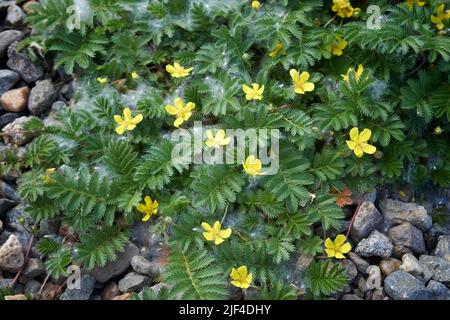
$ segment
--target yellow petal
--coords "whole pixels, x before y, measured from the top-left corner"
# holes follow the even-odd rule
[[[205,142],[206,145],[211,148],[215,146],[215,145],[214,141],[210,140],[209,140]]]
[[[341,234],[339,234],[335,239],[334,243],[336,248],[339,247],[346,242],[347,239],[345,235]]]
[[[334,242],[329,238],[327,238],[325,242],[325,247],[329,249],[334,249]]]
[[[248,275],[248,271],[246,266],[242,266],[237,269],[237,270],[240,276],[244,277]]]
[[[362,149],[364,153],[370,154],[374,154],[376,151],[377,150],[376,147],[369,144],[364,143],[362,144],[361,145]]]
[[[138,124],[143,121],[143,115],[141,114],[139,114],[135,117],[134,117],[132,121],[134,125]]]
[[[299,78],[301,82],[306,82],[308,79],[309,81],[310,75],[308,72],[305,71],[301,73]]]
[[[263,84],[258,91],[258,94],[262,95],[264,92],[265,87]]]
[[[145,213],[146,209],[146,206],[143,204],[139,203],[136,207],[137,210],[142,213]]]
[[[122,126],[118,126],[115,130],[117,134],[122,135],[124,134],[125,130],[125,126],[121,125]]]
[[[125,108],[123,111],[123,112],[125,119],[130,119],[132,114],[131,109],[129,108]]]
[[[226,228],[228,229],[222,230],[219,232],[219,236],[224,239],[226,239],[230,237],[232,232],[232,229],[230,228]]]
[[[248,273],[248,275],[245,280],[246,280],[246,284],[247,282],[249,286],[250,285],[253,279],[251,272],[249,275]]]
[[[297,81],[299,77],[299,74],[297,70],[293,69],[292,68],[289,72],[291,77],[294,81]]]
[[[179,112],[178,111],[174,106],[170,105],[166,105],[165,108],[166,112],[171,115],[175,115]]]
[[[213,241],[214,239],[214,234],[210,232],[203,232],[203,234],[204,238],[208,241]]]
[[[215,239],[215,245],[219,245],[225,241],[223,239],[218,237],[218,238]]]
[[[214,134],[213,136],[212,130],[207,130],[206,134],[208,139],[211,140],[215,139],[214,138]]]
[[[217,232],[219,232],[221,229],[221,223],[218,221],[216,221],[213,226],[213,230]]]
[[[336,252],[335,251],[334,249],[325,249],[326,252],[328,257],[330,258],[334,257]]]
[[[188,102],[186,105],[186,109],[190,111],[191,110],[195,109],[195,105],[196,107],[195,103],[191,102]]]
[[[346,257],[340,252],[336,251],[335,254],[335,256],[334,257],[338,259],[343,259]]]
[[[359,158],[361,158],[362,157],[364,153],[361,147],[362,146],[357,145],[353,151],[354,151],[355,155]]]
[[[114,115],[114,119],[118,124],[122,124],[123,122],[123,121],[122,117],[118,115]]]
[[[306,82],[303,86],[303,90],[307,92],[310,92],[314,90],[315,88],[315,84],[310,82]]]
[[[142,220],[144,222],[148,221],[150,219],[151,215],[152,214],[147,214],[147,216],[146,214]]]
[[[232,284],[237,287],[242,288],[242,286],[241,282],[237,281],[231,281]]]
[[[351,129],[349,133],[351,140],[356,142],[357,140],[358,142],[359,136],[359,129],[356,127],[355,127]]]
[[[170,73],[171,74],[175,72],[175,70],[173,66],[171,65],[166,65],[166,71]]]
[[[349,244],[351,243],[346,242],[348,243],[346,243],[340,247],[339,251],[344,254],[350,252],[352,248],[353,247]]]
[[[364,129],[359,136],[359,142],[367,142],[371,137],[372,133],[370,129]]]
[[[201,225],[204,230],[209,232],[212,231],[212,227],[208,224],[209,223],[203,222]]]
[[[346,140],[347,145],[350,150],[354,150],[354,149],[356,146],[356,142],[352,141]]]
[[[184,106],[184,104],[183,99],[178,97],[178,99],[177,97],[174,101],[174,104],[175,106],[178,110],[183,108]]]
[[[151,200],[150,196],[146,196],[144,199],[145,202],[147,206],[150,206],[152,204],[152,200]]]
[[[239,272],[234,268],[232,268],[232,270],[230,274],[230,277],[234,279],[238,279],[239,277]]]
[[[221,129],[217,132],[216,137],[216,139],[221,140],[223,140],[225,137],[225,131],[222,129]]]
[[[178,118],[174,121],[174,127],[178,127],[177,128],[184,122],[184,119],[180,117]]]
[[[248,94],[252,93],[252,89],[248,86],[247,85],[243,85],[242,88],[244,92],[244,93]]]
[[[192,112],[188,112],[184,115],[183,120],[185,121],[190,120],[188,119],[192,116]]]

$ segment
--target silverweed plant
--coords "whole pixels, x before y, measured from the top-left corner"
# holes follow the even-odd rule
[[[228,299],[236,289],[249,299],[286,299],[327,297],[342,289],[349,280],[340,262],[352,248],[343,225],[343,205],[353,209],[351,194],[371,192],[378,186],[412,185],[417,192],[431,184],[450,187],[450,28],[450,1],[435,0],[427,1],[271,0],[141,0],[43,0],[33,5],[27,19],[36,32],[20,45],[54,58],[58,70],[75,75],[81,85],[72,106],[54,115],[59,124],[44,128],[37,118],[32,129],[43,133],[28,146],[23,163],[11,158],[1,171],[18,170],[25,172],[19,180],[19,193],[27,203],[27,213],[37,222],[58,217],[76,231],[80,239],[70,244],[47,238],[38,247],[47,256],[46,267],[53,276],[65,275],[67,266],[75,262],[88,270],[114,260],[129,240],[132,226],[143,222],[167,247],[168,257],[161,280],[169,286],[157,293],[146,289],[137,299]],[[227,164],[200,164],[174,160],[172,132],[181,129],[193,135],[193,121],[199,121],[205,129],[202,145],[193,147],[193,153],[223,149],[233,142],[226,129],[279,129],[278,172],[265,174],[265,165],[251,147],[246,149],[244,161]],[[380,6],[380,28],[367,28],[369,5]],[[307,270],[300,272],[294,264],[299,254],[315,258]]]

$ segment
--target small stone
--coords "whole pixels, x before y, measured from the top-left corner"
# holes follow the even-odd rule
[[[17,205],[18,204],[14,201],[9,199],[0,199],[0,217],[4,217],[7,212],[11,209]],[[3,195],[0,188],[0,196],[4,197],[3,196]],[[6,183],[5,184],[6,186]]]
[[[0,95],[2,95],[15,85],[20,79],[20,77],[18,73],[7,69],[2,69],[4,70],[0,70]]]
[[[21,200],[17,194],[16,190],[4,181],[0,181],[0,195],[1,197],[9,199],[17,203],[21,202]]]
[[[306,254],[302,253],[297,260],[296,265],[297,270],[300,272],[305,272],[310,265],[314,260],[314,256],[309,254]]]
[[[412,275],[406,272],[399,270],[389,275],[385,280],[384,284],[384,288],[387,294],[392,298],[396,300],[425,300],[429,298],[429,294],[424,285],[423,282],[416,278]]]
[[[378,288],[373,291],[372,300],[383,300],[385,298],[385,294],[383,288]]]
[[[131,298],[132,293],[130,292],[128,293],[126,293],[119,296],[114,297],[112,300],[122,301],[129,300],[130,296]]]
[[[411,224],[407,222],[401,224],[390,229],[388,233],[390,238],[395,245],[401,245],[406,247],[416,254],[420,254],[424,253],[426,249],[424,240],[422,232]]]
[[[139,254],[139,250],[133,243],[128,243],[125,247],[123,252],[119,253],[115,261],[109,262],[103,267],[96,267],[91,271],[91,275],[99,282],[104,283],[112,278],[121,274],[128,269],[131,263],[132,257]]]
[[[16,272],[20,270],[24,263],[24,257],[21,243],[15,235],[11,235],[8,239],[0,248],[0,270],[11,272]]]
[[[119,291],[123,293],[128,292],[137,292],[141,290],[146,286],[150,284],[151,282],[150,278],[144,275],[143,275],[133,272],[127,274],[124,278],[119,281],[118,285]]]
[[[28,13],[32,13],[33,11],[34,10],[30,7],[32,4],[36,4],[39,2],[36,0],[29,0],[29,1],[25,3],[22,7],[23,11],[28,14]]]
[[[12,26],[21,25],[25,16],[25,14],[20,7],[14,4],[15,5],[10,5],[7,10],[7,17],[6,15],[5,23]]]
[[[12,301],[18,300],[16,301],[24,300],[28,300],[28,298],[23,294],[19,294],[15,295],[9,295],[4,297],[4,300],[9,301],[7,300]]]
[[[403,246],[399,245],[395,245],[394,248],[393,256],[398,259],[402,259],[403,255],[406,254],[413,254],[413,252],[409,249]]]
[[[17,119],[5,126],[2,130],[5,143],[11,143],[17,145],[23,145],[29,142],[36,134],[25,130],[25,125],[35,118],[31,116],[27,117],[24,116]]]
[[[46,220],[41,220],[40,224],[39,225],[39,233],[38,231],[39,236],[54,235],[58,233],[61,224],[61,220],[59,219],[50,219]]]
[[[432,274],[432,279],[436,281],[440,282],[448,286],[450,285],[450,262],[449,262],[443,258],[434,256],[421,255],[419,259],[420,263],[428,267]]]
[[[104,287],[101,293],[101,296],[102,300],[111,300],[115,297],[120,295],[120,292],[118,287],[116,283],[111,281],[112,282],[108,282]]]
[[[64,293],[60,296],[59,300],[89,300],[90,296],[91,296],[94,289],[95,283],[95,277],[94,279],[91,275],[85,274],[81,276],[80,284],[80,288],[79,289],[75,288],[67,288]]]
[[[42,285],[42,283],[36,280],[29,280],[25,285],[25,286],[24,290],[25,294],[29,294],[36,295],[39,291]]]
[[[13,42],[21,40],[25,35],[23,32],[16,30],[7,30],[0,33],[0,57],[4,56],[8,48]]]
[[[428,283],[428,284],[426,288],[429,293],[430,299],[435,300],[450,300],[450,289],[448,288],[443,284],[439,282],[432,280]]]
[[[46,283],[42,291],[41,298],[43,300],[54,300],[56,297],[59,289],[59,285],[51,283]]]
[[[388,259],[382,260],[379,264],[380,269],[385,277],[392,273],[398,270],[399,270],[400,266],[403,263],[399,260],[394,258],[390,258]]]
[[[20,112],[26,110],[28,99],[31,90],[27,87],[23,87],[16,89],[10,90],[6,92],[1,96],[0,100],[3,107],[6,111],[15,112]]]
[[[69,82],[71,83],[64,84],[62,87],[60,92],[65,99],[70,100],[72,99],[74,92],[74,87],[73,82]]]
[[[0,232],[3,231],[3,223],[0,219]]]
[[[387,199],[380,201],[379,206],[381,211],[385,217],[397,224],[408,222],[412,224],[424,232],[430,229],[432,225],[432,221],[431,216],[428,215],[425,208],[414,203],[406,203],[395,200],[390,199]]]
[[[44,71],[41,65],[34,63],[30,60],[25,52],[17,52],[18,41],[12,43],[9,47],[8,52],[8,57],[7,66],[12,70],[17,72],[21,75],[22,79],[29,83],[34,82],[40,79],[44,76]]]
[[[57,101],[53,103],[51,107],[51,111],[52,113],[56,113],[61,111],[65,109],[67,107],[65,103],[62,101]]]
[[[437,224],[433,224],[432,228],[427,232],[424,236],[426,243],[427,248],[432,248],[436,246],[438,242],[440,236],[449,234],[449,230],[444,226]],[[1,122],[0,125],[1,127]]]
[[[383,217],[377,209],[372,202],[368,202],[366,201],[361,204],[359,211],[355,218],[351,231],[352,239],[356,242],[358,242],[369,235],[372,231],[376,229],[379,224],[383,221]]]
[[[355,264],[349,259],[344,259],[340,261],[340,263],[341,267],[345,268],[347,272],[347,274],[349,278],[349,282],[351,282],[357,277],[358,273],[358,271]]]
[[[30,279],[38,277],[44,274],[45,272],[45,267],[43,263],[40,259],[34,258],[30,258],[27,262],[23,271],[23,276],[24,276]]]
[[[378,256],[384,258],[388,258],[391,256],[393,249],[393,245],[387,236],[383,234],[376,230],[374,230],[369,236],[368,238],[361,240],[355,250],[356,253],[364,257]]]
[[[0,129],[2,129],[7,125],[11,123],[17,119],[25,115],[25,112],[21,112],[19,113],[7,113],[3,115],[0,116]]]
[[[400,269],[411,274],[417,278],[425,282],[427,282],[432,277],[432,273],[429,268],[425,265],[420,263],[419,261],[414,255],[410,254],[405,254],[402,258],[402,264],[400,267]]]
[[[57,98],[58,94],[56,88],[50,80],[43,80],[37,82],[35,87],[31,91],[28,102],[28,108],[30,112],[34,115],[39,115],[47,110]]]
[[[446,235],[448,236],[440,236],[437,243],[434,255],[441,257],[447,260],[448,261],[450,261],[450,236]]]
[[[368,291],[370,290],[367,283],[365,279],[361,277],[358,282],[358,289],[364,294]]]
[[[354,263],[358,271],[363,274],[367,274],[367,270],[370,265],[366,260],[362,258],[357,254],[353,252],[349,252],[348,255],[349,259]]]
[[[363,299],[354,294],[346,294],[342,296],[341,300],[363,300]]]

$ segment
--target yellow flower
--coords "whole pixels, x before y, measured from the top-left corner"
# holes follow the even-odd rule
[[[102,84],[106,84],[108,82],[108,78],[106,77],[99,77],[96,79],[98,83]]]
[[[261,173],[262,165],[261,161],[254,156],[255,155],[250,155],[245,161],[243,164],[243,167],[246,173],[253,176],[260,175]]]
[[[168,114],[176,116],[176,120],[174,122],[174,126],[178,128],[183,122],[189,120],[189,119],[192,115],[192,110],[195,109],[195,103],[191,102],[188,102],[185,106],[183,100],[180,98],[176,98],[174,101],[174,105],[167,105],[166,104],[165,109]]]
[[[256,1],[252,1],[251,5],[253,9],[258,10],[261,8],[261,4],[260,2],[255,0]]]
[[[273,58],[274,58],[284,49],[284,45],[282,43],[278,43],[275,47],[270,53],[269,51],[269,56]],[[283,55],[287,53],[284,50],[282,53]]]
[[[304,94],[305,92],[309,92],[314,91],[315,87],[314,83],[308,81],[310,77],[309,73],[305,71],[300,74],[299,71],[295,70],[296,69],[291,69],[290,71],[290,75],[293,81],[295,90],[295,93],[300,94]]]
[[[224,146],[229,144],[231,139],[230,137],[226,137],[225,135],[225,131],[221,128],[217,133],[215,137],[210,129],[206,133],[208,139],[205,143],[208,147],[213,148],[220,148],[220,146]]]
[[[353,16],[354,15],[359,14],[360,10],[359,8],[353,8],[351,5],[349,0],[333,0],[333,3],[332,10],[337,13],[338,16],[344,18],[349,18]]]
[[[216,221],[213,226],[212,228],[208,223],[204,222],[201,225],[204,230],[203,234],[204,238],[208,241],[214,241],[215,245],[219,245],[224,242],[225,239],[229,238],[232,232],[232,228],[228,228],[224,230],[221,229],[221,223],[218,221]]]
[[[158,210],[159,202],[158,204],[157,200],[152,201],[152,200],[149,195],[144,198],[144,203],[139,203],[136,208],[140,212],[141,212],[144,216],[142,220],[144,222],[148,221],[153,214],[157,214]]]
[[[443,130],[440,126],[436,127],[434,130],[434,134],[438,135],[442,134]]]
[[[352,248],[350,244],[347,241],[346,235],[340,234],[335,238],[334,242],[329,238],[326,239],[325,244],[325,250],[329,258],[333,258],[334,257],[338,259],[343,259],[345,258],[344,254],[350,252]]]
[[[264,85],[263,84],[260,88],[260,85],[256,83],[253,83],[251,89],[249,86],[245,85],[242,86],[244,93],[246,93],[246,100],[262,100],[263,96],[264,89]]]
[[[423,6],[427,3],[425,1],[415,0],[406,0],[405,2],[407,6],[410,10],[413,9],[414,4],[417,4],[419,6]]]
[[[343,49],[345,49],[348,43],[346,40],[339,36],[336,36],[335,40],[333,42],[330,46],[327,47],[327,50],[334,55],[338,56],[342,55],[343,51]]]
[[[436,24],[436,28],[441,31],[444,27],[444,21],[450,19],[450,10],[448,10],[444,12],[445,6],[445,4],[441,4],[437,9],[436,13],[436,17],[435,15],[431,15],[431,21]]]
[[[376,147],[371,145],[367,143],[371,137],[372,133],[370,129],[364,129],[360,134],[358,128],[355,127],[350,130],[349,134],[351,141],[347,140],[346,142],[349,149],[354,151],[355,155],[360,159],[364,153],[373,154],[377,151]]]
[[[138,123],[139,124],[143,119],[143,118],[142,114],[138,114],[137,116],[133,118],[131,110],[129,108],[125,108],[123,111],[124,118],[120,117],[122,116],[116,115],[115,114],[114,119],[119,125],[115,130],[117,134],[122,135],[123,135],[125,131],[131,131],[135,129]]]
[[[134,81],[135,80],[139,78],[139,76],[137,72],[133,72],[131,73],[131,77]]]
[[[166,70],[172,77],[177,78],[182,78],[188,76],[193,69],[194,68],[187,68],[187,69],[181,66],[179,63],[176,62],[172,65],[166,65]]]
[[[55,182],[51,177],[51,176],[56,170],[56,168],[50,168],[46,170],[45,174],[42,178],[45,184],[51,184]]]
[[[243,289],[247,289],[250,285],[252,281],[252,275],[251,273],[249,274],[246,266],[242,266],[236,269],[234,268],[233,267],[230,276],[232,280],[231,283],[235,286]]]
[[[354,73],[355,80],[358,81],[359,81],[364,71],[364,67],[360,64],[358,67],[357,71],[355,72],[353,68],[350,67],[345,75],[343,74],[340,76],[342,77],[344,81],[349,82],[349,75],[352,73]]]

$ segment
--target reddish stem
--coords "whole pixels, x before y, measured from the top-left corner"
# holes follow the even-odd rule
[[[354,222],[356,217],[359,212],[361,205],[363,202],[363,201],[365,194],[363,194],[362,198],[358,205],[352,218],[346,234],[347,239],[349,235]]]

